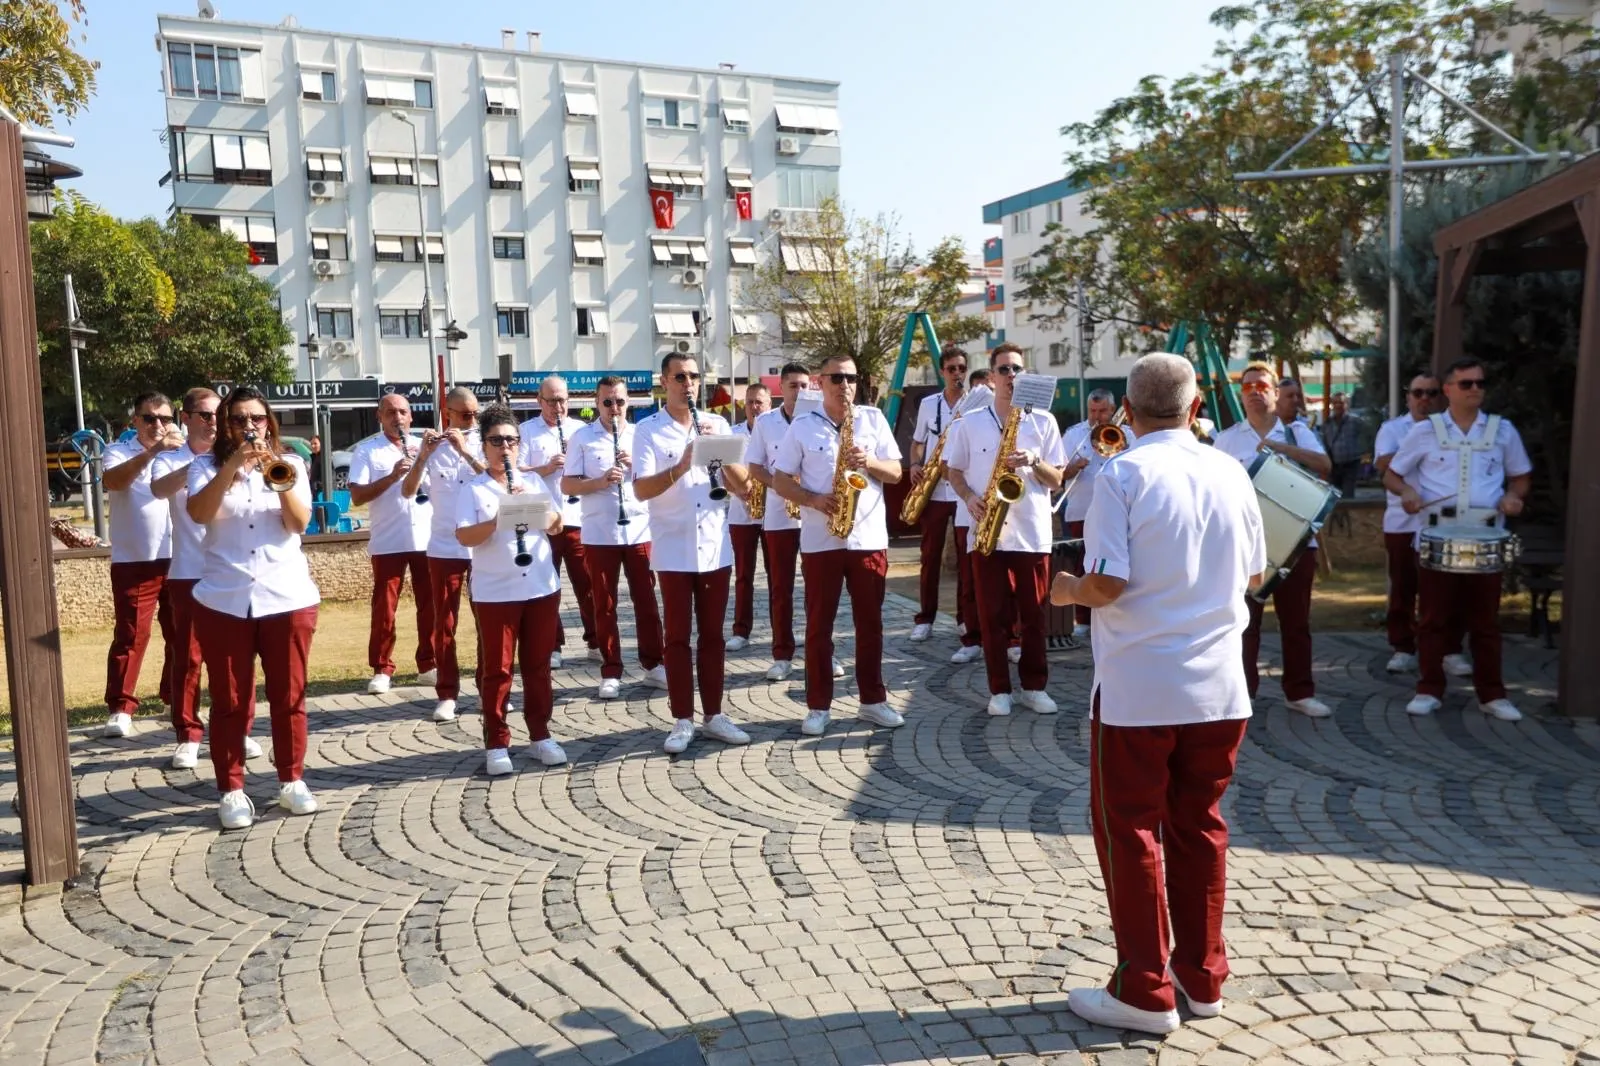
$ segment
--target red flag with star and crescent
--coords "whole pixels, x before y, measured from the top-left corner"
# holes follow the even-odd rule
[[[655,224],[658,229],[667,230],[673,229],[674,223],[674,216],[675,194],[670,190],[653,189],[650,193]]]
[[[740,220],[751,220],[753,216],[753,195],[751,190],[739,190],[736,194],[735,198],[737,215]]]

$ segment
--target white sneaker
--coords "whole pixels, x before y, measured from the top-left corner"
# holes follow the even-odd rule
[[[417,682],[419,686],[431,686],[436,685],[438,678],[437,667],[426,671],[419,672]]]
[[[432,716],[433,721],[443,723],[457,719],[457,701],[453,699],[441,699],[437,704]]]
[[[841,679],[845,677],[846,673],[844,666],[836,657],[832,661],[832,677],[835,679]]]
[[[1202,1018],[1210,1018],[1219,1016],[1223,1005],[1220,999],[1213,1002],[1202,1002],[1196,1000],[1188,994],[1171,970],[1169,965],[1168,975],[1174,986],[1183,997],[1193,1015]]]
[[[1414,654],[1397,651],[1391,656],[1386,665],[1386,672],[1391,673],[1405,673],[1415,671],[1417,667],[1417,658]]]
[[[735,635],[729,637],[724,644],[727,651],[734,652],[740,651],[749,646],[750,642],[746,637]]]
[[[1058,707],[1054,700],[1043,690],[1030,691],[1022,689],[1016,696],[1014,701],[1016,704],[1040,714],[1052,714],[1057,713]]]
[[[663,746],[665,752],[671,754],[679,754],[686,750],[695,733],[695,727],[692,719],[677,719],[667,737]]]
[[[801,733],[808,736],[820,736],[824,734],[831,719],[830,710],[809,710],[800,727]]]
[[[562,668],[564,660],[560,651],[554,651],[550,657],[550,667],[552,670]]]
[[[961,646],[951,657],[950,662],[954,664],[965,664],[970,663],[980,658],[982,654],[982,648],[978,645]]]
[[[664,664],[658,664],[656,667],[646,672],[645,683],[653,687],[664,690],[668,688],[668,680]]]
[[[987,706],[987,713],[991,716],[1006,716],[1011,714],[1012,708],[1012,696],[1007,693],[992,694]]]
[[[750,743],[749,735],[735,724],[731,720],[725,713],[719,713],[707,720],[703,727],[705,733],[714,738],[733,745],[741,745]]]
[[[317,800],[302,780],[281,784],[277,805],[295,815],[307,815],[315,812],[318,808]]]
[[[1072,989],[1068,994],[1068,1009],[1088,1021],[1113,1030],[1132,1030],[1162,1035],[1178,1030],[1181,1023],[1176,1010],[1162,1011],[1148,1011],[1135,1008],[1114,998],[1103,988]]]
[[[1073,628],[1071,636],[1074,641],[1080,641],[1088,639],[1092,633],[1089,624],[1080,623],[1076,623]]]
[[[241,790],[235,790],[226,793],[221,797],[218,810],[219,820],[223,829],[229,830],[246,828],[253,824],[256,814],[255,807],[247,795]]]
[[[604,654],[602,650],[599,646],[589,646],[586,650],[586,659],[593,661],[604,661]]]
[[[124,712],[117,712],[109,715],[106,725],[103,731],[104,736],[110,738],[127,738],[133,734],[133,724],[131,715]]]
[[[931,623],[919,623],[915,624],[909,635],[909,640],[913,642],[922,642],[928,640],[931,635]]]
[[[891,728],[898,727],[904,724],[904,717],[886,703],[862,704],[859,708],[857,717],[876,725]]]
[[[193,769],[198,765],[199,742],[181,742],[176,745],[170,761],[170,766],[175,769]]]
[[[1524,715],[1507,699],[1501,698],[1480,704],[1481,709],[1495,718],[1504,721],[1520,721]]]
[[[514,768],[508,750],[504,748],[490,749],[486,752],[485,769],[488,776],[498,776],[512,773]]]
[[[1330,717],[1333,713],[1332,709],[1325,703],[1314,697],[1308,697],[1298,700],[1286,700],[1286,706],[1290,709],[1298,712],[1310,718],[1323,718]]]
[[[243,742],[244,757],[248,760],[261,758],[264,754],[262,747],[252,736],[246,735]]]
[[[380,694],[388,692],[391,687],[391,679],[389,675],[382,673],[377,673],[369,681],[367,685],[367,692],[370,694]]]
[[[1408,714],[1419,716],[1426,716],[1438,710],[1442,705],[1440,700],[1434,696],[1423,694],[1416,694],[1408,703],[1405,708]]]
[[[620,694],[621,683],[619,679],[611,678],[604,678],[599,684],[597,693],[598,699],[607,700],[617,698]]]
[[[1465,654],[1447,654],[1443,658],[1443,669],[1446,674],[1453,677],[1470,677],[1473,673],[1473,663]]]
[[[793,664],[789,661],[775,661],[765,674],[765,678],[770,682],[777,682],[786,680],[790,675],[793,669]]]
[[[1007,658],[1010,663],[1015,664],[1019,663],[1021,658],[1022,652],[1020,646],[1010,646],[1007,650]]]
[[[558,766],[567,763],[567,756],[564,750],[557,741],[552,738],[548,738],[531,744],[527,753],[532,757],[536,757],[544,766]]]

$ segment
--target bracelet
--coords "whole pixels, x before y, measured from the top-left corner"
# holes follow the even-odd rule
[[[676,475],[676,468],[670,468],[667,472],[669,476],[668,486],[670,487],[675,481]]]

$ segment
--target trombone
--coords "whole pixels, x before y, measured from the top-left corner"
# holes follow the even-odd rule
[[[1096,425],[1068,458],[1066,465],[1071,465],[1087,445],[1099,456],[1109,459],[1126,450],[1129,445],[1127,432],[1123,427],[1126,421],[1125,409],[1119,406],[1108,424]],[[1084,470],[1080,470],[1072,476],[1055,507],[1063,512],[1068,500]]]

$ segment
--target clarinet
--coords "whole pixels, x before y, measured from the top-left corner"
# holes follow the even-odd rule
[[[564,436],[564,431],[562,422],[559,418],[556,424],[558,435],[558,442],[563,460],[565,459],[566,447]],[[566,503],[571,504],[575,504],[579,502],[578,496],[567,496]]]
[[[718,483],[717,475],[721,465],[719,461],[714,460],[709,463],[707,468],[710,485],[709,498],[715,501],[723,501],[728,495],[727,489]],[[691,396],[688,401],[694,433],[696,439],[702,435],[698,420],[698,410]]]
[[[618,513],[617,524],[621,526],[629,525],[631,519],[626,515],[623,483],[619,482],[617,486]],[[618,416],[614,415],[611,429],[614,447],[614,461],[620,465],[620,439],[617,421]]]
[[[426,504],[429,499],[429,494],[419,480],[419,486],[413,498],[416,505]],[[420,455],[420,448],[414,453],[408,444],[405,448],[406,455],[414,459],[418,455]]]
[[[514,527],[516,542],[516,553],[514,557],[514,564],[519,567],[526,567],[532,564],[533,557],[526,547],[525,538],[528,531],[528,524],[519,522]],[[509,455],[505,455],[503,459],[508,493],[513,489],[515,475]]]

